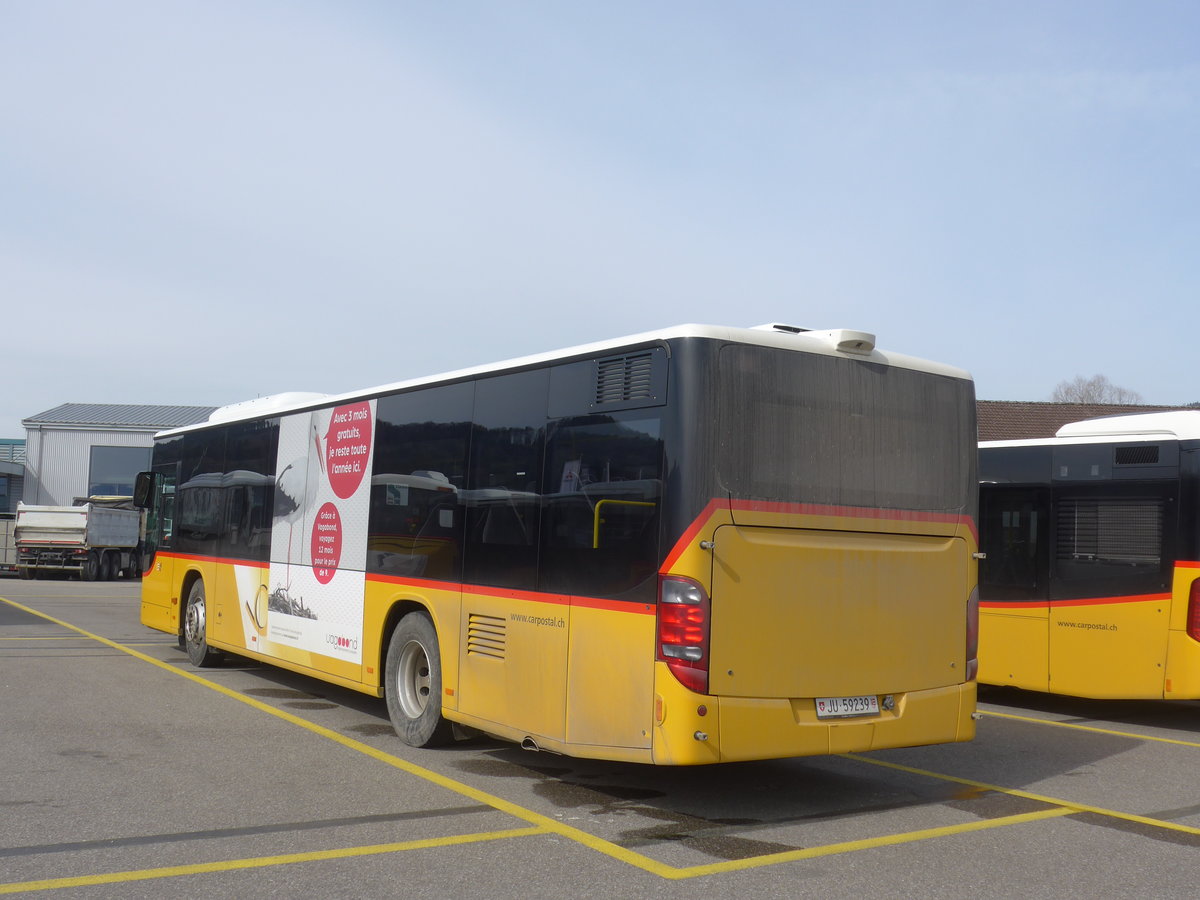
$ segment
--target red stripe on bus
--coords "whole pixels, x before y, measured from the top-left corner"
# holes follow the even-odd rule
[[[695,539],[697,535],[706,525],[719,508],[728,508],[728,500],[713,498],[704,509],[683,533],[666,557],[660,567],[659,572],[665,574],[671,570],[688,545]]]
[[[456,582],[448,582],[407,577],[386,575],[367,572],[366,581],[416,587],[428,590],[436,590],[457,591],[461,589],[462,585]]]
[[[367,579],[374,582],[408,586],[430,590],[460,591],[466,595],[504,598],[556,606],[576,607],[639,614],[655,614],[654,604],[644,602],[624,601],[572,595],[543,593],[484,585],[472,585],[384,575],[368,574]]]
[[[569,601],[572,608],[584,608],[635,614],[656,615],[656,605],[652,603],[608,600],[600,598],[594,598],[582,596],[571,596]]]
[[[829,505],[804,503],[741,500],[734,500],[731,505],[735,509],[766,512],[902,521],[934,522],[953,524],[966,524],[975,534],[975,523],[971,517],[953,513],[943,513],[912,510]]]
[[[712,499],[700,514],[685,531],[665,558],[659,572],[668,573],[687,547],[705,526],[718,509],[738,510],[752,512],[866,519],[881,521],[901,521],[932,522],[965,526],[978,547],[979,537],[975,521],[971,516],[948,513],[923,512],[910,510],[826,505],[790,502]]]
[[[980,601],[980,607],[990,609],[1009,609],[1056,608],[1101,605],[1111,605],[1133,603],[1154,602],[1172,599],[1170,593],[1085,598],[1062,600],[1005,602],[1001,601]]]
[[[184,562],[189,562],[243,566],[265,569],[269,568],[271,564],[265,561],[247,560],[172,552],[159,550],[155,555]]]

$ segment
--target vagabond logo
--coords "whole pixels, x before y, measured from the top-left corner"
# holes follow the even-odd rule
[[[348,637],[332,634],[326,634],[325,642],[339,650],[350,652],[357,651],[359,642],[357,638]]]

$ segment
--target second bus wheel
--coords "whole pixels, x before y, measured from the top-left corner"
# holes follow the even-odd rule
[[[385,671],[385,692],[389,714],[396,732],[406,744],[416,747],[432,747],[448,743],[452,738],[452,725],[441,716],[442,681],[439,650],[435,627],[426,612],[413,612],[404,616],[394,630],[388,648]]]
[[[183,641],[190,660],[196,667],[211,667],[219,664],[224,654],[209,647],[206,638],[206,604],[204,582],[197,578],[189,591],[183,628]]]

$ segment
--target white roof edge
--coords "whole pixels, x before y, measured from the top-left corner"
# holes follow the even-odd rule
[[[861,360],[965,380],[972,380],[970,373],[958,367],[877,349],[839,350],[837,345],[850,339],[859,343],[870,337],[873,348],[874,335],[845,329],[785,331],[772,324],[750,328],[696,324],[683,324],[665,328],[447,372],[332,395],[292,392],[233,404],[220,408],[205,422],[160,431],[159,435],[170,435],[199,429],[218,421],[232,421],[262,414],[256,402],[293,396],[307,399],[270,408],[272,414],[298,412],[319,406],[339,405],[371,396],[423,385],[471,377],[573,357],[591,355],[627,346],[677,338],[696,337],[731,341]],[[213,418],[223,411],[233,413],[227,418]]]
[[[209,416],[206,423],[197,424],[212,424],[259,416],[269,413],[321,402],[330,395],[314,392],[285,392],[235,403],[217,408]]]
[[[1200,439],[1200,410],[1180,410],[1174,411],[1121,415],[1090,419],[1064,425],[1056,433],[1055,437],[1019,440],[985,441],[978,444],[981,448],[992,447],[1032,446],[1116,442],[1141,439],[1152,440],[1189,440]]]

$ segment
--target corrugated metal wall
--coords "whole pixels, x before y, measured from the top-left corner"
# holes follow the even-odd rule
[[[27,430],[26,467],[23,501],[27,504],[52,505],[70,505],[75,497],[88,495],[89,467],[92,446],[133,447],[150,447],[153,443],[153,432],[119,431],[61,428],[31,428]]]

